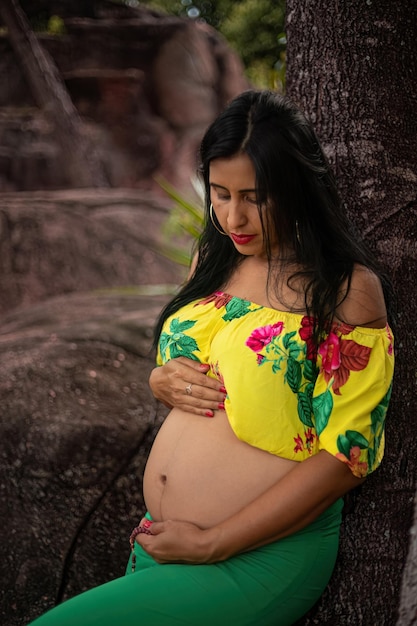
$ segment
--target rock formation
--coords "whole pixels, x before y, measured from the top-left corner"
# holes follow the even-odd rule
[[[0,217],[0,441],[0,518],[3,532],[0,566],[0,621],[3,626],[22,626],[57,602],[90,587],[123,574],[129,550],[129,533],[143,513],[141,478],[149,447],[166,412],[151,396],[147,382],[152,363],[151,338],[154,321],[167,296],[140,295],[140,288],[147,293],[172,290],[184,279],[184,269],[163,256],[161,231],[171,205],[153,179],[160,174],[177,188],[189,190],[196,163],[196,150],[205,128],[230,98],[248,86],[238,59],[216,32],[208,27],[143,9],[134,10],[100,1],[93,15],[77,14],[76,9],[88,3],[55,1],[54,6],[63,8],[64,35],[37,35],[58,67],[87,133],[95,143],[113,189],[69,189],[65,158],[48,111],[37,108],[4,30],[0,36],[0,72],[3,78],[0,99]]]
[[[0,331],[0,393],[2,410],[0,416],[1,457],[0,520],[2,528],[2,557],[0,561],[0,621],[3,626],[23,625],[62,599],[122,574],[129,554],[129,533],[143,513],[141,479],[148,449],[166,411],[150,394],[147,381],[153,361],[150,349],[151,326],[163,302],[160,298],[119,295],[74,294],[49,299],[41,304],[15,311],[3,319]]]
[[[38,34],[38,39],[55,63],[84,124],[84,132],[89,135],[103,163],[111,186],[124,187],[157,188],[153,177],[160,174],[181,189],[189,188],[189,175],[195,171],[197,146],[205,128],[229,99],[248,86],[240,60],[216,31],[205,25],[143,9],[131,9],[104,2],[96,4],[94,17],[75,17],[68,4],[61,2],[62,16],[65,32],[61,34]],[[0,191],[64,188],[68,186],[65,157],[56,139],[56,132],[47,110],[39,110],[5,34],[0,34],[0,73],[3,77],[0,99]]]

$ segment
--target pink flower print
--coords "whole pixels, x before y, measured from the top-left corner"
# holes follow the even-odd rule
[[[255,329],[247,340],[246,345],[252,350],[257,353],[261,351],[265,346],[271,342],[273,337],[278,336],[282,332],[283,326],[283,322],[278,322],[272,325],[268,325]]]
[[[315,360],[316,354],[316,350],[315,345],[313,341],[313,336],[314,320],[312,317],[304,316],[301,321],[301,327],[299,330],[299,335],[302,340],[305,341],[307,349],[307,353],[306,355],[308,360]]]
[[[330,332],[328,336],[324,342],[319,346],[318,352],[322,358],[322,368],[328,375],[332,375],[334,371],[340,367],[341,360],[340,351],[340,341],[338,336],[334,332]]]
[[[264,361],[265,360],[265,356],[262,356],[264,355],[258,353],[257,356],[257,365],[261,365]]]
[[[333,378],[333,392],[337,395],[341,395],[340,388],[347,383],[351,371],[359,371],[363,370],[367,367],[369,360],[371,348],[359,344],[352,340],[344,339],[340,339],[336,350],[338,354],[334,355],[335,348],[333,348],[333,353],[330,349],[326,350],[327,339],[323,344],[322,352],[320,353],[321,345],[319,349],[320,354],[324,357],[322,366],[323,376],[327,383]],[[339,365],[332,370],[332,360],[336,366],[336,357],[339,361]],[[335,334],[330,332],[329,337]]]
[[[349,460],[345,455],[341,453],[336,453],[336,458],[342,461],[348,465],[355,476],[359,478],[367,476],[368,468],[368,464],[365,462],[361,462],[360,459],[361,450],[360,450],[359,446],[355,446],[350,449]]]

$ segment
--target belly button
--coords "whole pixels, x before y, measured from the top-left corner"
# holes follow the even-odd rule
[[[165,474],[161,474],[160,477],[160,479],[163,485],[165,485],[167,481],[167,476]]]

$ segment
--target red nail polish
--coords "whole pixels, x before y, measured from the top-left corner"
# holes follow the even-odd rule
[[[208,417],[213,417],[214,415],[213,411],[207,410],[205,414]]]
[[[220,403],[219,402],[218,407],[220,410],[224,410],[225,408],[224,403]]]
[[[151,520],[145,519],[143,523],[142,524],[143,527],[146,528],[150,528],[153,523]]]
[[[210,368],[209,364],[200,364],[199,368],[205,372],[207,372]]]
[[[222,393],[227,394],[226,388],[223,386],[221,386],[219,390]]]

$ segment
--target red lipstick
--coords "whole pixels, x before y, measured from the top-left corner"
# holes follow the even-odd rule
[[[256,236],[257,235],[239,235],[232,233],[231,232],[231,237],[236,244],[241,245],[245,245],[251,242]]]

